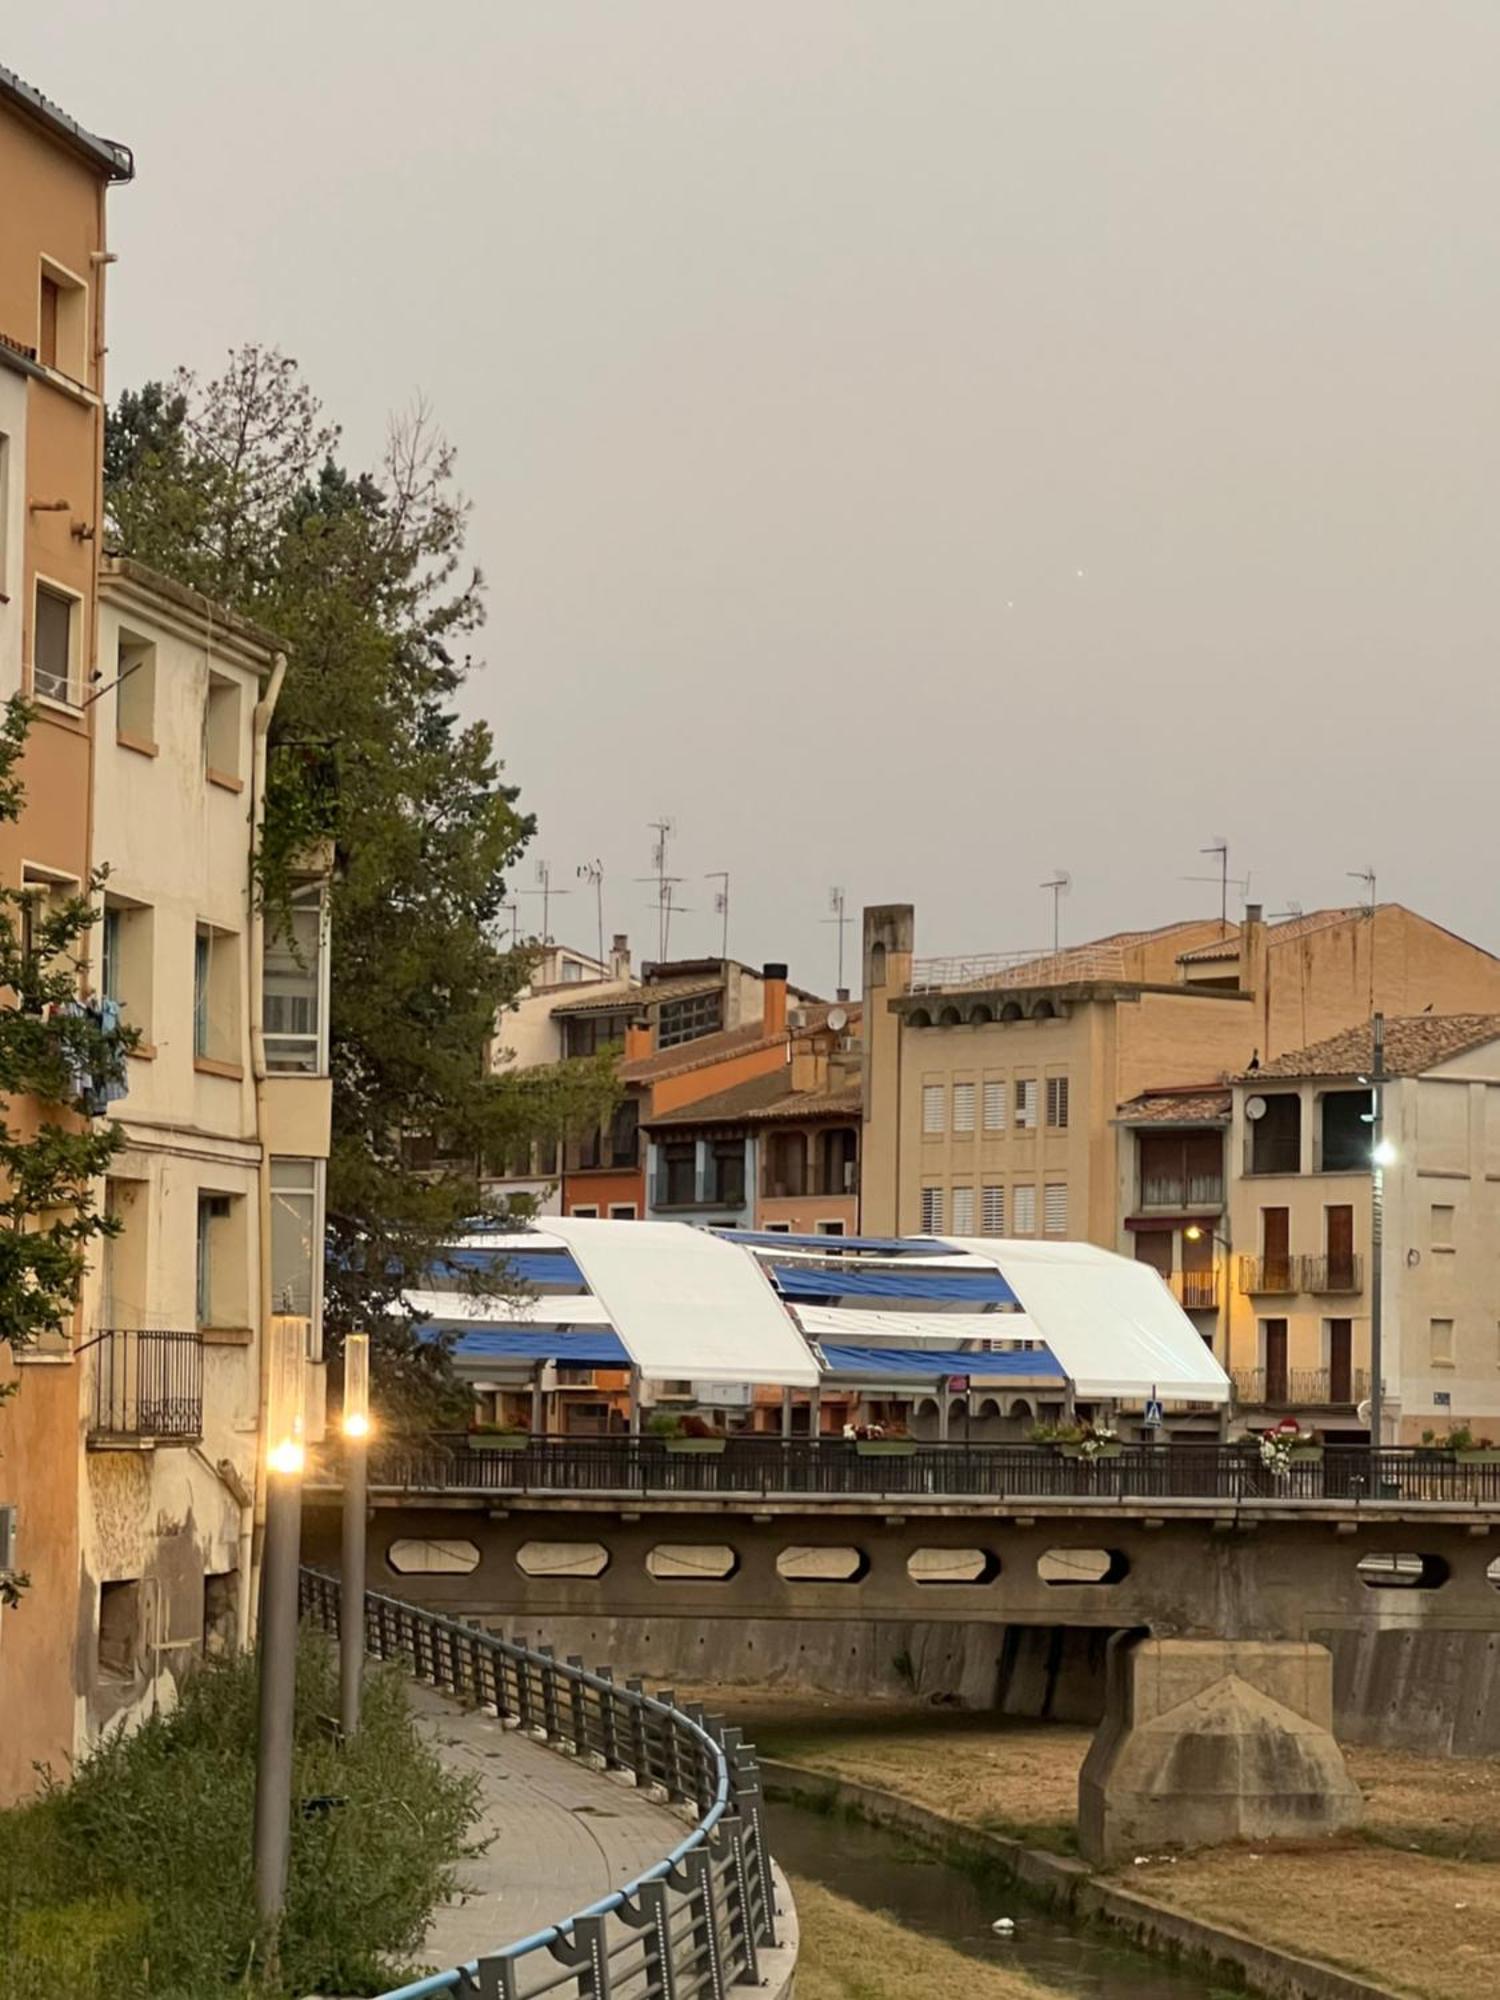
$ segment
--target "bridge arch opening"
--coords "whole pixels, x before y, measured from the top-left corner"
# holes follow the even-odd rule
[[[993,1582],[1001,1573],[1001,1559],[993,1550],[977,1547],[918,1547],[907,1558],[907,1574],[919,1586],[985,1585]]]
[[[528,1540],[518,1548],[515,1555],[516,1566],[524,1576],[535,1578],[562,1577],[596,1578],[602,1575],[610,1564],[610,1551],[598,1541],[554,1541]]]
[[[1130,1574],[1129,1560],[1123,1552],[1104,1548],[1059,1546],[1047,1550],[1037,1559],[1037,1573],[1040,1580],[1049,1586],[1112,1586],[1121,1582]]]
[[[863,1551],[851,1545],[789,1545],[778,1552],[776,1563],[778,1577],[787,1582],[856,1583],[868,1573],[869,1559]]]
[[[646,1570],[653,1579],[678,1582],[721,1582],[730,1580],[739,1568],[739,1553],[728,1544],[689,1544],[661,1543],[649,1550],[646,1557]]]
[[[1356,1568],[1361,1581],[1367,1588],[1433,1590],[1440,1588],[1449,1580],[1450,1571],[1448,1563],[1440,1557],[1414,1552],[1372,1552],[1359,1557]]]
[[[392,1541],[386,1553],[387,1566],[399,1575],[465,1575],[473,1573],[480,1565],[481,1553],[477,1545],[466,1538],[441,1538],[401,1537]]]

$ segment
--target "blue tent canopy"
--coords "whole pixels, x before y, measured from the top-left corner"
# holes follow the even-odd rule
[[[969,1270],[883,1269],[861,1266],[819,1269],[798,1263],[772,1265],[774,1279],[783,1296],[792,1300],[818,1300],[888,1298],[961,1303],[976,1307],[991,1304],[1016,1305],[1016,1295],[998,1271],[976,1265]],[[457,1247],[446,1252],[437,1269],[460,1274],[491,1272],[501,1262],[513,1275],[529,1283],[577,1291],[585,1289],[583,1277],[574,1259],[567,1252],[548,1250],[501,1253],[473,1247]]]

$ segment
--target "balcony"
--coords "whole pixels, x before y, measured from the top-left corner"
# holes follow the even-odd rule
[[[201,1440],[203,1428],[203,1346],[200,1332],[153,1330],[109,1330],[95,1336],[93,1347],[93,1388],[88,1437],[91,1449],[149,1448],[159,1444],[189,1444]]]
[[[1170,1283],[1173,1294],[1186,1311],[1217,1311],[1220,1303],[1219,1272],[1211,1269],[1198,1271],[1179,1271],[1173,1274]]]
[[[1314,1369],[1280,1368],[1235,1369],[1231,1374],[1238,1404],[1247,1408],[1352,1408],[1368,1395],[1368,1371],[1345,1365]]]
[[[652,1183],[651,1204],[654,1211],[682,1210],[703,1208],[722,1209],[742,1209],[746,1201],[745,1179],[742,1167],[738,1172],[706,1174],[700,1190],[691,1175],[658,1172]]]
[[[1324,1295],[1357,1294],[1363,1290],[1363,1258],[1353,1253],[1344,1253],[1334,1256],[1310,1256],[1302,1259],[1302,1289],[1309,1293]]]
[[[1163,1174],[1142,1172],[1140,1184],[1140,1206],[1144,1209],[1176,1209],[1200,1211],[1222,1208],[1224,1199],[1224,1182],[1222,1173]]]
[[[1239,1262],[1239,1288],[1242,1295],[1292,1295],[1300,1289],[1299,1259],[1286,1254],[1270,1257],[1240,1257]]]

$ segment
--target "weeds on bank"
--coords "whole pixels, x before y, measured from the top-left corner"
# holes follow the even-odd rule
[[[321,1720],[337,1711],[337,1664],[330,1647],[308,1636],[299,1650],[292,1853],[278,1978],[270,1977],[254,1914],[251,1843],[257,1679],[250,1659],[206,1666],[189,1681],[176,1711],[106,1740],[66,1784],[50,1783],[37,1802],[0,1814],[0,2000],[216,2000],[229,1993],[269,2000],[320,1991],[354,1996],[390,1986],[392,1962],[418,1953],[432,1908],[451,1890],[453,1865],[467,1850],[478,1807],[472,1782],[449,1775],[412,1726],[399,1672],[376,1672],[366,1679],[362,1732],[345,1750]]]

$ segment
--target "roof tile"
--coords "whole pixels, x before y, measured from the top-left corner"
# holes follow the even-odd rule
[[[1388,1018],[1384,1025],[1384,1058],[1386,1075],[1415,1076],[1441,1062],[1500,1037],[1500,1014],[1420,1015]],[[1261,1065],[1257,1070],[1241,1072],[1233,1081],[1251,1084],[1274,1078],[1302,1079],[1355,1077],[1368,1074],[1373,1061],[1373,1030],[1368,1020],[1311,1046],[1285,1053]]]

